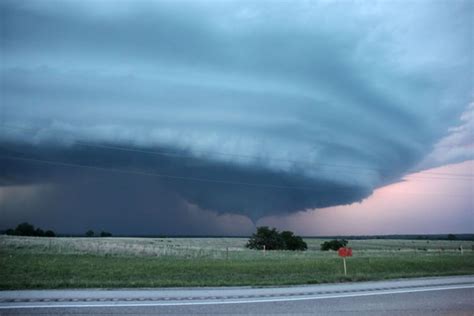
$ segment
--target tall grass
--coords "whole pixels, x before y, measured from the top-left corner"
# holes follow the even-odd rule
[[[319,251],[321,239],[306,239],[309,251],[258,251],[245,248],[246,238],[56,238],[0,236],[0,289],[51,288],[193,286],[248,285],[274,285],[369,280],[405,277],[465,274],[474,274],[474,255],[471,242],[449,241],[372,240],[359,240],[349,241],[355,255],[347,260],[349,275],[343,276],[342,261],[334,251]],[[457,249],[461,244],[465,250],[463,255]]]
[[[335,257],[335,252],[326,252],[320,251],[320,244],[325,240],[313,238],[304,239],[308,245],[308,251],[303,252],[283,251],[258,251],[245,248],[247,238],[85,238],[57,238],[6,236],[0,236],[0,251],[9,251],[14,250],[34,254],[83,254],[113,256],[130,256],[188,258],[229,259],[227,258],[250,259],[259,258],[263,256],[273,258],[298,257]],[[348,246],[352,247],[356,256],[374,256],[426,254],[424,255],[459,254],[459,246],[463,247],[465,252],[472,252],[474,243],[469,241],[382,240],[350,240]]]

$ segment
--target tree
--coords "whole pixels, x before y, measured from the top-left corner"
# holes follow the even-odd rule
[[[45,236],[50,237],[54,237],[55,235],[54,231],[49,230],[45,232],[40,228],[39,227],[35,229],[34,225],[32,225],[26,222],[20,224],[14,229],[8,229],[6,232],[7,235],[28,236],[32,236],[43,237]]]
[[[15,230],[15,235],[24,236],[35,236],[36,234],[34,226],[26,222],[25,222],[18,225]]]
[[[284,249],[285,246],[283,238],[281,236],[275,228],[270,229],[268,226],[257,227],[257,232],[253,234],[246,245],[247,248],[254,249],[260,249],[258,250],[264,249],[264,245],[266,250],[273,250]]]
[[[343,239],[339,240],[337,239],[333,239],[335,240],[325,241],[325,242],[321,244],[321,250],[324,251],[333,250],[337,251],[339,248],[344,247],[347,245],[348,241]]]
[[[457,240],[457,239],[456,235],[452,234],[448,234],[447,238],[449,239],[447,240]]]
[[[289,231],[284,231],[280,234],[283,239],[285,244],[285,249],[290,250],[307,250],[307,245],[300,236],[295,236],[293,232]]]
[[[5,233],[7,234],[5,235],[15,235],[15,230],[10,228],[11,229],[7,229]]]
[[[265,248],[267,250],[307,250],[307,245],[300,236],[295,236],[293,232],[289,231],[285,231],[280,233],[274,228],[270,228],[266,226],[256,228],[257,232],[253,234],[246,245],[247,248],[260,250]]]
[[[57,235],[51,230],[47,230],[44,234],[45,237],[54,237]]]
[[[90,230],[88,230],[85,235],[87,237],[93,237],[94,235],[94,231]]]
[[[45,235],[44,231],[40,228],[36,228],[35,232],[35,236],[37,236],[41,237]]]
[[[104,231],[103,230],[100,234],[100,237],[111,237],[112,235],[111,233]]]

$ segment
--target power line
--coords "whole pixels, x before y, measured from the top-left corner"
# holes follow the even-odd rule
[[[78,141],[77,144],[82,146],[115,150],[122,151],[142,153],[156,155],[170,156],[174,157],[190,159],[195,159],[196,157],[191,156],[172,152],[154,151],[136,149],[119,146],[98,144],[91,144],[86,142]],[[268,160],[281,161],[311,165],[319,165],[333,167],[353,168],[360,169],[365,169],[372,172],[377,171],[384,170],[382,169],[358,167],[354,167],[346,165],[339,165],[302,161],[293,160],[278,158],[268,158]],[[467,178],[465,180],[469,180],[474,177],[474,176],[468,175],[445,173],[427,172],[423,172],[423,174],[434,175],[445,175],[453,178],[443,177],[424,177],[426,179],[459,179],[455,177]],[[218,153],[221,155],[225,155],[232,156],[255,159],[259,158],[255,156],[236,154],[230,154]],[[423,178],[423,177],[410,175],[410,177]],[[338,171],[345,173],[350,173],[354,170],[351,170],[351,172],[343,171]]]
[[[166,156],[188,159],[197,159],[191,156],[177,153],[170,152],[156,151],[151,151],[136,149],[128,148],[119,146],[115,146],[99,144],[95,144],[85,143],[80,141],[76,144],[83,146],[97,148],[109,149],[121,151],[142,153],[155,155]],[[470,181],[473,180],[469,177],[456,178],[455,176],[451,177],[423,177],[410,175],[411,178],[424,179],[444,179],[448,180],[452,179],[459,180],[466,180]],[[352,170],[348,171],[334,170],[330,172],[357,174],[357,171]],[[310,165],[324,165],[326,164],[319,163],[303,162],[299,162]],[[279,160],[293,162],[298,162],[296,161],[275,158],[271,158],[268,160]],[[254,156],[250,156],[242,155],[235,154],[234,156],[238,156],[248,158],[255,158]],[[372,173],[376,170],[374,170],[370,173]]]
[[[81,146],[130,152],[164,156],[188,159],[195,159],[199,157],[189,156],[191,155],[177,152],[158,151],[150,150],[145,150],[127,147],[113,145],[93,144],[76,138],[74,139],[75,143]],[[288,162],[296,164],[303,164],[313,166],[321,166],[335,168],[343,168],[352,169],[349,171],[331,171],[333,172],[357,174],[359,172],[371,173],[385,171],[389,171],[388,169],[378,168],[373,168],[361,166],[345,165],[323,163],[298,160],[294,160],[282,158],[273,158],[269,157],[265,160]],[[474,179],[474,175],[437,172],[419,171],[426,175],[434,175],[438,177],[422,177],[415,175],[410,175],[409,178],[430,179],[450,179],[469,180]],[[198,150],[198,152],[210,155],[215,155],[237,157],[257,160],[262,158],[257,156],[240,154]],[[7,128],[31,131],[34,128],[28,128],[10,125],[3,125]],[[70,131],[68,134],[73,134]]]
[[[292,186],[257,183],[233,181],[218,179],[213,179],[196,177],[180,176],[151,172],[147,172],[135,170],[126,170],[114,168],[109,168],[71,163],[32,158],[19,157],[4,155],[0,155],[0,159],[6,159],[55,165],[64,167],[83,168],[93,170],[108,172],[115,172],[125,174],[130,174],[165,178],[175,180],[185,180],[201,182],[206,182],[230,185],[241,185],[255,187],[263,187],[273,189],[281,189],[304,190],[318,192],[327,192],[322,190],[319,190],[313,187],[303,186]],[[440,195],[460,197],[471,197],[471,195],[455,194],[428,192],[398,192],[398,194],[419,195]],[[352,191],[353,189],[348,188],[346,189],[340,188],[338,189],[331,189],[331,191]]]
[[[192,157],[184,155],[167,152],[161,152],[149,151],[134,149],[130,149],[121,147],[102,145],[90,145],[91,146],[94,147],[110,149],[115,149],[134,152],[145,153],[155,154],[186,158],[194,159],[196,157]],[[410,178],[416,177],[416,179],[425,179],[430,180],[428,179],[451,180],[463,180],[472,181],[472,179],[466,178],[458,178],[436,177],[428,177],[410,176]],[[336,170],[331,172],[335,173],[333,172],[339,173],[343,173],[347,174],[348,173],[357,174],[357,173],[345,171],[340,171]],[[63,164],[67,164],[68,163],[62,162],[59,163]],[[89,145],[89,144],[85,144],[85,146],[89,146]],[[82,165],[76,165],[79,166],[84,166]],[[82,143],[78,144],[82,145]],[[102,167],[98,167],[96,168],[100,168]]]
[[[204,182],[208,182],[226,184],[230,184],[252,186],[289,189],[316,190],[315,188],[302,186],[291,186],[244,182],[233,181],[218,179],[201,178],[197,177],[180,176],[164,174],[152,172],[147,172],[135,170],[128,170],[113,168],[109,168],[87,165],[48,160],[41,159],[20,157],[16,157],[5,155],[0,155],[0,159],[5,159],[26,161],[42,163],[61,166],[68,167],[86,168],[101,171],[111,172],[115,172],[127,174],[134,174],[138,175],[160,177],[172,179],[183,180],[190,180]]]

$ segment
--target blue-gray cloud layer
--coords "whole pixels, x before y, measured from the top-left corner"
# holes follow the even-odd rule
[[[4,153],[25,152],[34,158],[59,158],[66,162],[155,172],[178,176],[260,184],[265,186],[251,186],[206,182],[165,180],[166,188],[185,200],[213,211],[243,213],[255,219],[268,214],[348,203],[364,198],[376,187],[397,179],[423,159],[433,146],[456,122],[472,97],[473,4],[469,1],[411,1],[366,3],[361,2],[251,1],[109,1],[46,1],[2,1],[0,5],[2,24],[1,46],[2,50],[1,80]],[[89,143],[126,146],[146,150],[175,151],[192,158],[143,154],[139,159],[129,152],[128,160],[121,160],[116,151],[78,147],[77,140]],[[26,162],[10,160],[8,179],[23,178],[39,181],[24,171]],[[313,190],[271,189],[267,186],[309,187]]]

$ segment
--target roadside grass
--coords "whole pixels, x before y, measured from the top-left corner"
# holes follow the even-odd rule
[[[401,243],[390,240],[378,240],[371,250],[357,250],[356,240],[349,243],[354,249],[354,257],[347,259],[348,275],[344,277],[342,262],[335,252],[321,252],[314,247],[319,241],[309,241],[311,250],[305,252],[275,251],[262,252],[244,248],[245,238],[159,238],[155,239],[129,238],[37,238],[0,236],[0,289],[105,288],[207,286],[266,286],[372,280],[395,278],[449,275],[474,274],[474,255],[471,242],[461,242],[466,250],[462,256],[456,249],[460,242],[442,242],[443,252],[436,241],[430,241],[431,248],[412,249],[407,246],[413,244],[404,240],[405,248]]]

